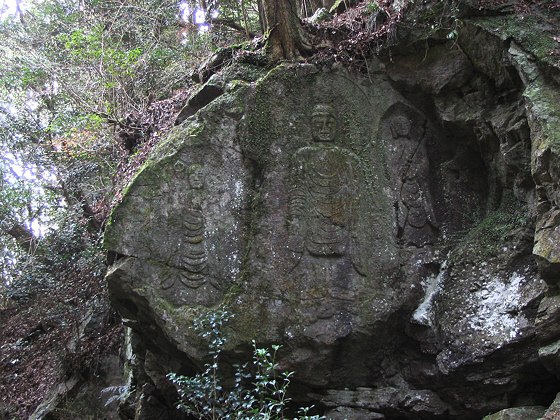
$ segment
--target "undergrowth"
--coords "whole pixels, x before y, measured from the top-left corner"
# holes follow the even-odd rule
[[[178,391],[180,398],[177,407],[197,419],[206,420],[234,419],[239,420],[272,420],[287,419],[286,410],[290,399],[287,394],[293,372],[278,372],[277,357],[280,345],[273,345],[270,349],[258,348],[253,339],[253,360],[242,365],[234,365],[235,376],[233,385],[227,386],[227,380],[221,375],[220,356],[226,345],[228,338],[224,331],[224,327],[234,316],[221,309],[213,313],[195,319],[193,327],[199,336],[208,342],[208,348],[211,361],[205,364],[203,372],[191,377],[171,373],[167,375]],[[310,407],[298,409],[299,416],[293,420],[319,420],[324,418],[317,415],[307,416]]]

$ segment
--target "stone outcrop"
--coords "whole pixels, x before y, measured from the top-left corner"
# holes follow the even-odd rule
[[[139,400],[136,416],[181,418],[173,409],[174,393],[164,374],[171,372],[191,374],[206,361],[206,346],[190,327],[194,318],[221,306],[234,315],[227,358],[232,362],[250,358],[249,342],[282,344],[280,368],[296,372],[297,400],[315,402],[330,418],[476,418],[505,408],[525,406],[541,415],[559,390],[560,308],[558,293],[560,242],[559,211],[560,84],[557,70],[543,65],[523,45],[487,31],[483,21],[473,21],[463,27],[457,40],[444,40],[395,50],[390,58],[369,61],[369,75],[353,75],[340,66],[281,65],[258,80],[221,80],[218,96],[180,124],[156,150],[129,186],[112,215],[104,240],[112,263],[107,277],[111,298],[131,329],[136,392]]]

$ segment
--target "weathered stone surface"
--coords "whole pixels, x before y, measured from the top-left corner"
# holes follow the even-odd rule
[[[403,412],[409,412],[412,417],[435,416],[452,414],[452,409],[446,404],[433,392],[429,390],[413,390],[401,389],[394,387],[377,388],[375,389],[359,387],[354,391],[346,390],[331,390],[327,391],[326,395],[322,396],[321,401],[328,407],[336,407],[331,412],[336,413],[347,412],[351,415],[361,415],[365,419],[384,418],[382,414],[376,411],[381,411],[386,412],[389,417],[393,417],[396,413]]]
[[[540,262],[543,271],[547,278],[551,278],[553,284],[557,284],[557,280],[560,275],[560,252],[557,245],[560,243],[560,209],[553,209],[543,214],[537,229],[535,236],[535,244],[534,251],[535,255],[539,257],[538,261]]]
[[[238,63],[233,65],[213,74],[191,95],[183,108],[176,118],[175,125],[179,124],[194,114],[199,110],[214,100],[225,92],[233,89],[236,85],[255,81],[264,76],[265,72],[261,67],[247,63]]]
[[[528,106],[528,120],[531,128],[533,148],[532,153],[532,171],[537,187],[537,222],[533,252],[536,256],[542,272],[553,284],[557,283],[560,272],[560,251],[557,246],[560,241],[560,195],[558,186],[560,181],[560,107],[560,93],[546,76],[540,72],[532,57],[519,45],[512,43],[509,53],[517,66],[526,86],[524,96]]]
[[[142,313],[148,319],[155,308],[161,327],[186,354],[196,355],[198,350],[187,337],[190,331],[182,326],[202,308],[215,306],[226,298],[236,316],[237,341],[245,342],[256,336],[267,342],[289,342],[296,337],[302,343],[286,360],[305,374],[310,384],[332,383],[330,365],[336,341],[350,337],[387,316],[399,306],[398,259],[391,223],[391,206],[385,195],[382,139],[377,140],[374,123],[399,96],[388,90],[383,103],[378,100],[369,107],[356,107],[356,100],[367,100],[362,87],[343,73],[324,73],[309,67],[275,70],[254,89],[245,89],[217,107],[216,111],[180,127],[139,174],[128,191],[121,206],[115,210],[106,239],[107,246],[117,253],[128,256],[115,264],[108,277],[113,293],[127,300],[127,317],[139,318]],[[323,140],[312,135],[313,104],[332,104],[333,136]],[[317,345],[325,347],[325,365],[311,364],[306,355]],[[249,106],[239,124],[235,118],[224,118],[216,125],[215,115],[222,113],[240,115],[237,104],[246,102]],[[192,182],[192,165],[201,165],[204,179],[198,187]],[[304,93],[292,96],[291,104],[286,103],[287,91]],[[244,156],[252,156],[253,162],[244,160]]]
[[[32,415],[30,416],[30,420],[38,420],[42,419],[50,413],[56,410],[56,408],[61,402],[66,394],[70,391],[74,391],[80,382],[78,377],[72,377],[63,383],[59,384],[54,388],[53,388],[49,394],[44,400],[36,409]]]
[[[559,392],[553,402],[543,415],[542,420],[552,420],[557,419],[560,415],[560,394]]]
[[[349,419],[362,420],[369,420],[382,419],[386,418],[383,414],[371,412],[367,410],[345,407],[339,407],[329,411],[324,416],[328,418],[334,420],[345,420]]]
[[[556,372],[560,371],[560,340],[539,348],[539,356],[544,365],[552,372]]]
[[[542,417],[546,409],[545,407],[535,406],[533,407],[522,407],[506,409],[502,410],[499,412],[491,415],[485,416],[483,420],[534,420],[538,419]]]
[[[537,316],[535,324],[537,335],[541,342],[548,342],[560,336],[560,295],[553,295],[543,298],[539,305]]]
[[[426,54],[401,57],[395,57],[388,69],[388,75],[392,80],[409,88],[418,88],[427,93],[434,94],[438,94],[445,90],[449,90],[460,87],[468,81],[472,74],[472,67],[467,56],[458,49],[450,49],[446,46],[438,46],[427,49]]]
[[[467,24],[459,40],[418,52],[408,48],[397,51],[392,62],[378,63],[369,78],[352,75],[340,68],[296,64],[277,67],[255,83],[231,83],[226,76],[221,82],[225,92],[186,119],[156,150],[128,188],[112,215],[104,241],[113,259],[107,279],[112,299],[136,334],[138,399],[144,413],[172,412],[173,394],[165,380],[166,371],[192,373],[206,361],[206,345],[189,327],[193,319],[221,305],[236,316],[229,327],[229,362],[250,358],[248,342],[281,344],[280,369],[293,371],[303,400],[315,400],[334,418],[478,418],[509,406],[549,405],[559,386],[551,372],[559,374],[557,313],[558,193],[558,152],[555,137],[557,87],[532,62],[528,53],[475,25]]]

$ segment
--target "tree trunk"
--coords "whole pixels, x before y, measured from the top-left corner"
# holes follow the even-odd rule
[[[304,18],[307,18],[313,16],[313,15],[319,8],[324,7],[324,0],[299,0],[300,6],[299,5],[300,11],[300,16]]]
[[[264,10],[264,16],[266,20],[266,27],[268,31],[268,53],[269,59],[273,62],[281,60],[294,60],[310,54],[312,48],[306,38],[299,18],[297,14],[297,0],[263,0],[260,3]]]
[[[264,10],[264,0],[257,0],[257,5],[259,17],[259,24],[263,35],[267,33],[268,29],[265,15]]]
[[[9,228],[4,230],[4,232],[14,238],[18,245],[29,254],[33,255],[37,248],[37,240],[32,231],[23,225],[16,223]]]

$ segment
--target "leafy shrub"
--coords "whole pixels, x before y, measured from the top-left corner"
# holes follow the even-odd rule
[[[229,419],[251,420],[285,419],[285,411],[288,401],[287,392],[293,372],[278,372],[278,364],[276,360],[279,345],[271,345],[271,350],[257,347],[253,339],[253,361],[240,365],[235,365],[235,381],[233,386],[228,388],[224,386],[224,380],[219,371],[219,357],[227,342],[227,338],[223,331],[224,326],[234,316],[221,309],[206,316],[195,319],[193,327],[200,337],[207,340],[211,362],[205,364],[204,371],[192,377],[183,376],[172,373],[167,375],[176,387],[180,397],[177,407],[198,419],[206,420]],[[309,407],[298,410],[302,415],[294,420],[318,420],[324,417],[306,415]]]

